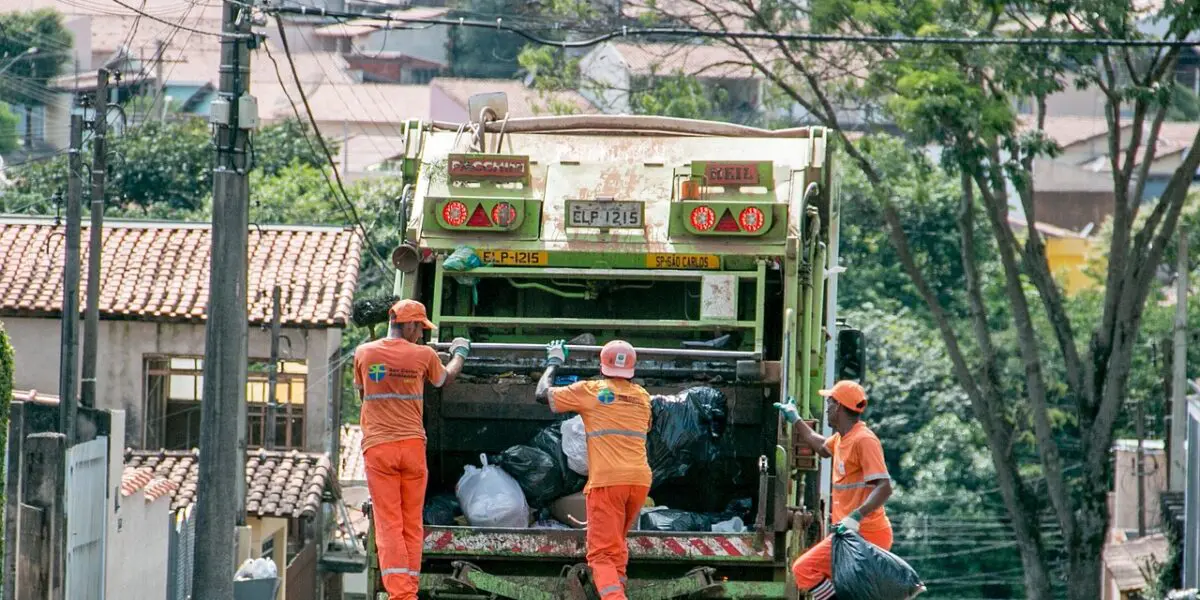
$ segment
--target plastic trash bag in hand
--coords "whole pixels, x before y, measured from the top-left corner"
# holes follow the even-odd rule
[[[483,527],[526,528],[529,524],[530,510],[522,489],[515,479],[498,466],[488,464],[486,455],[480,454],[482,469],[471,465],[464,467],[464,473],[456,485],[455,491],[464,515],[472,526]]]
[[[566,457],[569,468],[576,473],[583,476],[588,476],[588,466],[586,433],[581,416],[576,416],[561,423],[562,450]]]
[[[832,547],[832,559],[833,581],[838,600],[910,600],[926,590],[919,574],[901,558],[868,542],[856,532],[840,529],[833,534]]]

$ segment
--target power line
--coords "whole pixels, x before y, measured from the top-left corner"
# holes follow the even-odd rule
[[[218,32],[208,31],[196,29],[177,24],[138,9],[120,0],[111,0],[114,2],[132,11],[137,14],[168,26],[196,33],[221,38],[222,34]]]
[[[263,9],[268,13],[278,16],[282,14],[382,21],[389,23],[417,23],[455,27],[482,28],[513,33],[534,43],[562,48],[587,48],[616,38],[654,36],[675,36],[735,40],[759,40],[781,42],[888,44],[917,45],[1056,47],[1108,47],[1189,48],[1197,45],[1196,41],[1101,38],[1067,38],[933,37],[757,32],[753,31],[737,32],[708,30],[695,28],[664,28],[624,27],[581,40],[554,40],[540,36],[526,29],[504,24],[502,16],[490,22],[467,19],[400,17],[384,14],[358,13],[300,6],[280,6]]]
[[[322,135],[310,105],[291,53],[282,19],[276,16],[276,22],[282,46],[291,71],[299,92],[315,136],[332,170],[337,183],[337,188],[354,222],[361,231],[363,240],[370,253],[378,262],[378,266],[387,274],[387,261],[379,253],[368,230],[358,214],[351,199],[346,191],[335,162]],[[274,61],[268,50],[268,56]],[[292,102],[293,109],[296,110],[294,102]],[[284,84],[281,78],[280,85]],[[280,71],[276,70],[277,76]]]

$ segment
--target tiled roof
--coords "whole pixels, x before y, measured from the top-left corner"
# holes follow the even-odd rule
[[[562,103],[575,109],[580,113],[596,113],[595,107],[576,91],[560,91],[543,93],[527,87],[520,80],[492,79],[445,78],[438,77],[430,81],[430,87],[438,87],[461,107],[466,108],[470,97],[477,94],[493,92],[504,92],[507,96],[510,118],[523,118],[549,114],[551,103]]]
[[[361,445],[362,437],[362,431],[359,425],[347,424],[342,426],[340,438],[340,461],[338,475],[339,481],[345,484],[365,484],[366,478]]]
[[[153,469],[145,467],[134,469],[128,468],[123,472],[120,491],[123,497],[128,497],[142,490],[146,502],[152,502],[158,498],[169,497],[179,489],[179,484],[163,477],[155,476]]]
[[[270,451],[257,449],[248,451],[246,465],[246,511],[248,516],[288,518],[313,517],[320,511],[323,492],[337,483],[331,480],[331,463],[326,455],[293,451]],[[179,487],[171,492],[173,499],[171,509],[175,510],[189,506],[195,501],[198,475],[198,451],[143,450],[125,449],[125,475],[144,470]]]
[[[103,239],[100,310],[104,318],[199,322],[204,319],[208,296],[211,229],[205,224],[113,222],[106,224]],[[353,294],[357,283],[361,246],[360,238],[350,229],[323,227],[280,227],[252,228],[249,233],[249,319],[255,323],[268,323],[271,312],[271,290],[276,283],[282,287],[282,323],[286,326],[343,326],[348,322]],[[64,228],[42,219],[0,218],[0,315],[23,316],[58,316],[61,310]],[[81,306],[87,281],[89,228],[82,227]]]
[[[362,19],[357,19],[342,23],[337,23],[316,28],[313,33],[316,37],[351,38],[370,34],[381,30],[382,23],[376,20]],[[413,7],[405,9],[390,11],[386,14],[391,18],[399,20],[410,19],[432,19],[442,17],[450,12],[450,8],[440,7]]]
[[[362,83],[358,84],[324,84],[304,87],[315,118],[319,122],[337,122],[391,124],[396,126],[410,119],[428,120],[430,112],[430,95],[428,86],[378,83]],[[285,117],[292,116],[292,107],[276,105],[275,110],[284,109]],[[336,134],[336,130],[322,132],[327,135]],[[299,96],[294,92],[292,97],[299,101]]]

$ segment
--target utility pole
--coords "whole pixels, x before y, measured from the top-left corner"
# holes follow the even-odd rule
[[[59,394],[60,430],[66,437],[68,448],[75,443],[77,396],[79,378],[78,369],[80,256],[82,208],[82,141],[83,115],[71,114],[70,122],[69,170],[64,265],[61,332]]]
[[[94,409],[96,405],[96,365],[98,350],[98,323],[104,204],[107,150],[106,145],[109,70],[99,69],[92,121],[93,139],[93,157],[89,238],[89,264],[84,334],[80,405]]]
[[[268,391],[266,427],[264,445],[267,449],[274,449],[276,438],[276,423],[278,407],[277,394],[277,387],[279,356],[281,310],[280,304],[281,298],[281,287],[277,285],[273,287],[272,298],[272,312],[270,354],[270,363],[268,373]]]
[[[239,122],[240,107],[253,108],[240,102],[250,80],[249,45],[254,41],[249,3],[226,1],[222,3],[222,23],[219,95],[210,108],[210,122],[216,126],[209,298],[207,314],[198,477],[197,522],[192,590],[202,590],[205,598],[233,598],[235,528],[245,521],[245,470],[247,347],[247,258],[249,218],[248,210],[248,135],[257,115],[248,114]]]
[[[1187,435],[1187,398],[1189,385],[1186,377],[1187,355],[1187,310],[1189,286],[1188,236],[1186,231],[1181,229],[1177,231],[1178,238],[1176,309],[1174,327],[1172,395],[1171,402],[1171,414],[1168,483],[1168,490],[1180,492],[1185,490],[1187,483],[1187,458],[1184,451],[1184,446]]]
[[[156,116],[161,123],[165,118],[166,108],[166,100],[163,96],[165,88],[164,76],[163,57],[165,46],[164,42],[160,39],[156,39],[155,68],[155,90],[154,101],[151,105],[147,120],[154,119]]]

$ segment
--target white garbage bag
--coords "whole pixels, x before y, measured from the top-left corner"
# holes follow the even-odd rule
[[[747,530],[744,523],[740,517],[736,516],[728,520],[711,524],[711,529],[714,532],[729,533],[741,533]]]
[[[482,469],[469,464],[464,469],[464,473],[456,485],[456,495],[464,515],[471,526],[481,527],[528,528],[530,519],[530,510],[521,488],[517,481],[500,467],[488,464],[486,455],[480,454]]]
[[[588,476],[588,467],[586,434],[581,416],[576,416],[561,423],[562,449],[567,458],[568,467],[579,475]]]
[[[246,559],[235,574],[234,580],[239,581],[278,578],[278,573],[277,566],[274,561],[263,558]]]

